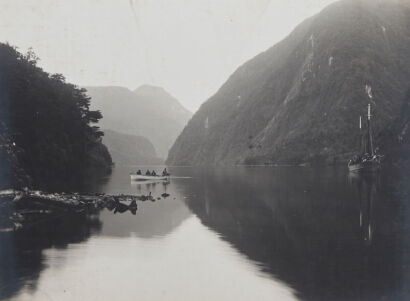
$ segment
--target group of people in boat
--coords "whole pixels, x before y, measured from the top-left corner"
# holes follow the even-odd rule
[[[362,155],[360,154],[358,154],[354,155],[352,159],[350,161],[349,159],[348,165],[352,165],[361,163],[366,159],[364,158],[368,158],[371,156],[367,153]]]
[[[147,176],[157,176],[160,175],[156,173],[155,170],[152,170],[152,173],[151,171],[147,169],[146,173],[144,174]],[[166,168],[164,168],[164,170],[162,172],[162,176],[168,176],[170,175]],[[138,170],[136,174],[138,175],[142,175],[142,171],[140,170]]]
[[[377,147],[374,152],[374,153],[373,157],[371,154],[367,153],[360,155],[354,155],[352,159],[350,161],[349,159],[348,165],[352,165],[362,163],[369,161],[379,160],[381,156],[378,153],[379,148]]]

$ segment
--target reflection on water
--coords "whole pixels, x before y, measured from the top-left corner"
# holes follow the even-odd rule
[[[0,299],[10,297],[24,287],[30,292],[35,292],[37,289],[37,283],[41,273],[46,267],[43,250],[52,248],[58,250],[62,250],[68,247],[68,243],[81,243],[92,235],[98,233],[101,228],[101,223],[97,216],[80,213],[67,212],[64,216],[57,216],[44,220],[40,220],[35,224],[14,233],[0,233]],[[65,259],[61,258],[62,260],[59,265],[63,264]]]
[[[410,295],[406,282],[409,272],[407,264],[410,256],[408,247],[404,247],[402,243],[409,233],[409,228],[403,228],[403,220],[408,220],[406,198],[402,198],[393,187],[399,187],[402,180],[395,178],[391,173],[373,177],[365,176],[349,177],[344,171],[330,169],[324,170],[282,168],[282,169],[250,169],[236,170],[236,174],[229,171],[211,171],[197,182],[184,186],[188,206],[198,216],[204,224],[222,235],[222,237],[251,259],[261,263],[264,270],[284,281],[296,289],[299,297],[308,300],[408,300]]]
[[[170,183],[158,183],[142,184],[130,183],[128,174],[133,168],[118,167],[107,182],[91,189],[113,194],[151,194],[158,196],[165,192],[170,193],[170,198],[138,203],[138,211],[115,214],[106,209],[93,216],[79,214],[46,220],[23,231],[12,233],[0,233],[1,253],[0,298],[12,297],[18,300],[88,300],[92,299],[145,300],[254,300],[409,300],[410,248],[408,239],[410,232],[407,177],[400,173],[386,170],[377,175],[350,175],[343,169],[277,168],[246,168],[210,169],[170,168],[172,174],[189,178],[172,179]]]
[[[374,203],[377,198],[377,189],[379,186],[380,174],[366,174],[362,175],[354,174],[350,174],[349,176],[353,190],[356,186],[359,202],[359,222],[362,238],[364,242],[368,245],[372,244],[373,224],[372,218],[373,214],[373,209]]]
[[[137,217],[130,214],[114,215],[110,212],[106,210],[100,213],[100,218],[103,222],[102,230],[100,234],[105,236],[124,237],[135,236],[143,238],[150,238],[158,236],[165,236],[171,232],[190,216],[190,211],[180,200],[169,199],[165,200],[159,200],[154,203],[148,202],[143,203],[139,201],[138,206]]]

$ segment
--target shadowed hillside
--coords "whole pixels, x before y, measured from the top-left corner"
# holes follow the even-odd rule
[[[385,1],[345,0],[334,3],[315,16],[303,22],[285,39],[265,52],[260,54],[237,69],[217,93],[201,106],[169,152],[168,163],[195,165],[211,164],[310,163],[315,164],[344,163],[358,148],[358,130],[359,116],[366,114],[367,104],[372,103],[374,119],[373,127],[376,143],[384,154],[388,154],[395,147],[407,142],[408,113],[410,98],[410,57],[407,52],[410,47],[410,5],[408,1]]]
[[[119,133],[111,130],[104,130],[103,144],[106,145],[112,157],[115,164],[140,164],[138,165],[147,164],[163,164],[163,160],[157,157],[155,149],[151,142],[147,139],[143,137]]]
[[[111,158],[106,148],[101,142],[102,132],[97,125],[102,116],[100,112],[89,110],[89,99],[85,94],[84,90],[66,82],[62,74],[48,74],[37,66],[38,57],[31,51],[23,55],[8,45],[0,44],[0,188],[28,186],[44,189],[54,189],[57,184],[64,184],[75,181],[81,182],[82,177],[91,174],[108,174],[111,170]]]

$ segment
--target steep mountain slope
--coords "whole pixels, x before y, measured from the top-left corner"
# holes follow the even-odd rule
[[[122,133],[146,137],[152,142],[160,158],[166,158],[168,151],[188,121],[192,114],[188,111],[174,98],[161,88],[150,86],[143,86],[133,92],[124,87],[87,87],[88,94],[91,98],[91,107],[102,112],[104,117],[101,123],[101,128],[110,129]]]
[[[106,145],[112,157],[114,163],[119,164],[163,164],[163,160],[159,159],[156,154],[155,148],[149,140],[143,137],[119,133],[111,130],[104,130],[104,136],[102,141],[104,145]]]
[[[364,115],[369,102],[373,105],[374,121],[374,131],[377,143],[384,151],[399,140],[397,135],[406,134],[408,117],[400,112],[407,111],[410,98],[410,57],[407,52],[410,47],[410,1],[387,1],[343,0],[330,5],[317,15],[303,22],[284,40],[246,63],[235,72],[214,96],[204,103],[188,124],[170,151],[167,163],[172,164],[226,164],[287,163],[298,164],[306,162],[319,163],[343,162],[358,148],[358,115]]]

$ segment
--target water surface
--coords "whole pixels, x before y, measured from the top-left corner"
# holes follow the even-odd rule
[[[167,184],[138,185],[129,181],[128,173],[136,167],[117,167],[109,180],[98,186],[90,186],[89,190],[117,194],[146,194],[150,192],[156,197],[167,191],[171,197],[153,202],[139,202],[136,215],[129,211],[121,214],[106,210],[92,214],[72,214],[42,221],[21,231],[0,234],[1,252],[0,296],[4,299],[19,300],[294,300],[408,300],[410,296],[410,232],[407,177],[398,171],[386,170],[380,174],[371,176],[349,175],[344,168],[242,167],[209,169],[170,168],[171,173],[182,178],[174,178]]]

